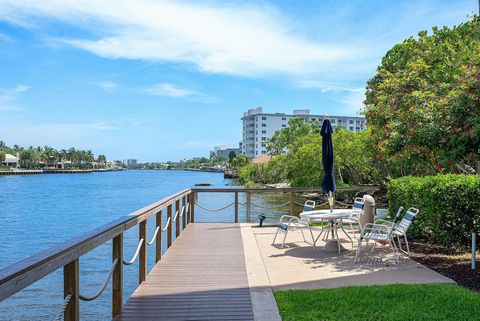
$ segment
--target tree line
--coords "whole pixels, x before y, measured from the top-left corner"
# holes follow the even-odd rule
[[[27,169],[36,169],[46,167],[57,167],[57,164],[60,163],[67,167],[71,168],[88,169],[93,167],[92,162],[96,161],[101,166],[105,166],[106,160],[107,160],[105,155],[101,154],[96,157],[91,150],[83,150],[72,147],[68,149],[60,149],[58,150],[49,146],[35,146],[24,147],[17,145],[7,146],[5,142],[0,141],[0,162],[4,162],[6,154],[17,155],[19,156],[20,167]]]

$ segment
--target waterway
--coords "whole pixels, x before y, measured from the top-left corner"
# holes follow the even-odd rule
[[[215,187],[233,186],[235,182],[224,178],[222,173],[191,172],[183,171],[124,171],[102,173],[17,176],[0,177],[0,269],[67,240],[110,222],[158,200],[186,188],[192,187],[197,183],[208,183]],[[63,300],[63,273],[59,270],[0,303],[0,320],[53,320]],[[111,241],[80,257],[80,293],[89,295],[95,293],[102,283],[109,270],[111,262]],[[101,297],[91,302],[80,302],[81,320],[109,320],[111,316],[111,290],[110,284]],[[208,212],[200,209],[196,210],[196,221],[217,222],[233,222],[233,208],[224,211]],[[198,202],[210,208],[220,208],[234,201],[232,194],[200,194]],[[138,276],[137,264],[124,267],[124,301],[132,294],[137,284]],[[134,253],[138,236],[138,227],[134,227],[124,234],[124,254],[127,259]],[[253,197],[255,204],[279,203],[284,199]],[[154,262],[154,252],[150,249],[148,256],[148,269],[152,269]],[[153,235],[154,226],[153,219],[147,230],[147,239]],[[245,210],[241,208],[239,221],[245,221]],[[252,219],[264,211],[259,210],[252,212]],[[273,215],[277,218],[283,211],[276,211]],[[244,196],[240,194],[240,202],[244,202]],[[163,248],[167,247],[165,237]]]

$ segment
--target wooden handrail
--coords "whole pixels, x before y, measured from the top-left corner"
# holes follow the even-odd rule
[[[64,271],[64,296],[71,294],[71,299],[65,310],[64,319],[77,321],[79,317],[79,299],[78,286],[79,272],[78,263],[80,257],[108,241],[113,239],[112,260],[118,259],[119,264],[113,269],[112,316],[118,315],[122,311],[123,275],[122,269],[123,255],[123,232],[140,223],[139,239],[144,241],[140,252],[139,271],[139,284],[146,279],[146,225],[149,218],[155,215],[157,230],[160,226],[159,235],[156,240],[156,261],[160,260],[162,255],[161,240],[162,236],[161,217],[162,210],[166,209],[167,217],[170,221],[167,227],[167,250],[173,242],[172,210],[175,203],[175,210],[179,213],[182,203],[182,215],[178,215],[175,222],[175,240],[187,224],[195,222],[195,202],[197,193],[235,193],[235,205],[234,222],[238,222],[238,193],[247,193],[246,217],[248,222],[250,215],[250,195],[256,193],[290,193],[291,212],[293,207],[295,193],[310,192],[320,192],[320,188],[251,188],[233,187],[231,188],[193,188],[183,190],[133,212],[126,216],[60,244],[0,270],[0,302],[62,267]],[[338,187],[337,191],[368,191],[377,190],[379,186],[354,186],[350,187]]]
[[[160,210],[166,207],[182,197],[191,193],[191,189],[185,189],[136,211],[124,217],[53,247],[0,270],[0,302],[49,274],[75,260],[141,222],[146,220]]]

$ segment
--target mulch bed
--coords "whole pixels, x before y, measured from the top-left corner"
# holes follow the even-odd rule
[[[480,291],[480,263],[477,258],[477,270],[471,270],[471,253],[466,251],[437,245],[426,242],[415,241],[410,242],[411,250],[411,258],[416,261],[432,269],[441,274],[454,280],[460,285],[475,291]],[[477,252],[477,256],[480,260],[480,253]]]

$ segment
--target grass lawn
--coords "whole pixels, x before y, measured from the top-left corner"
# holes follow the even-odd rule
[[[274,292],[280,312],[283,321],[296,320],[378,320],[480,320],[480,294],[456,285],[387,285],[385,286],[360,286],[329,289],[305,290],[293,290]]]

